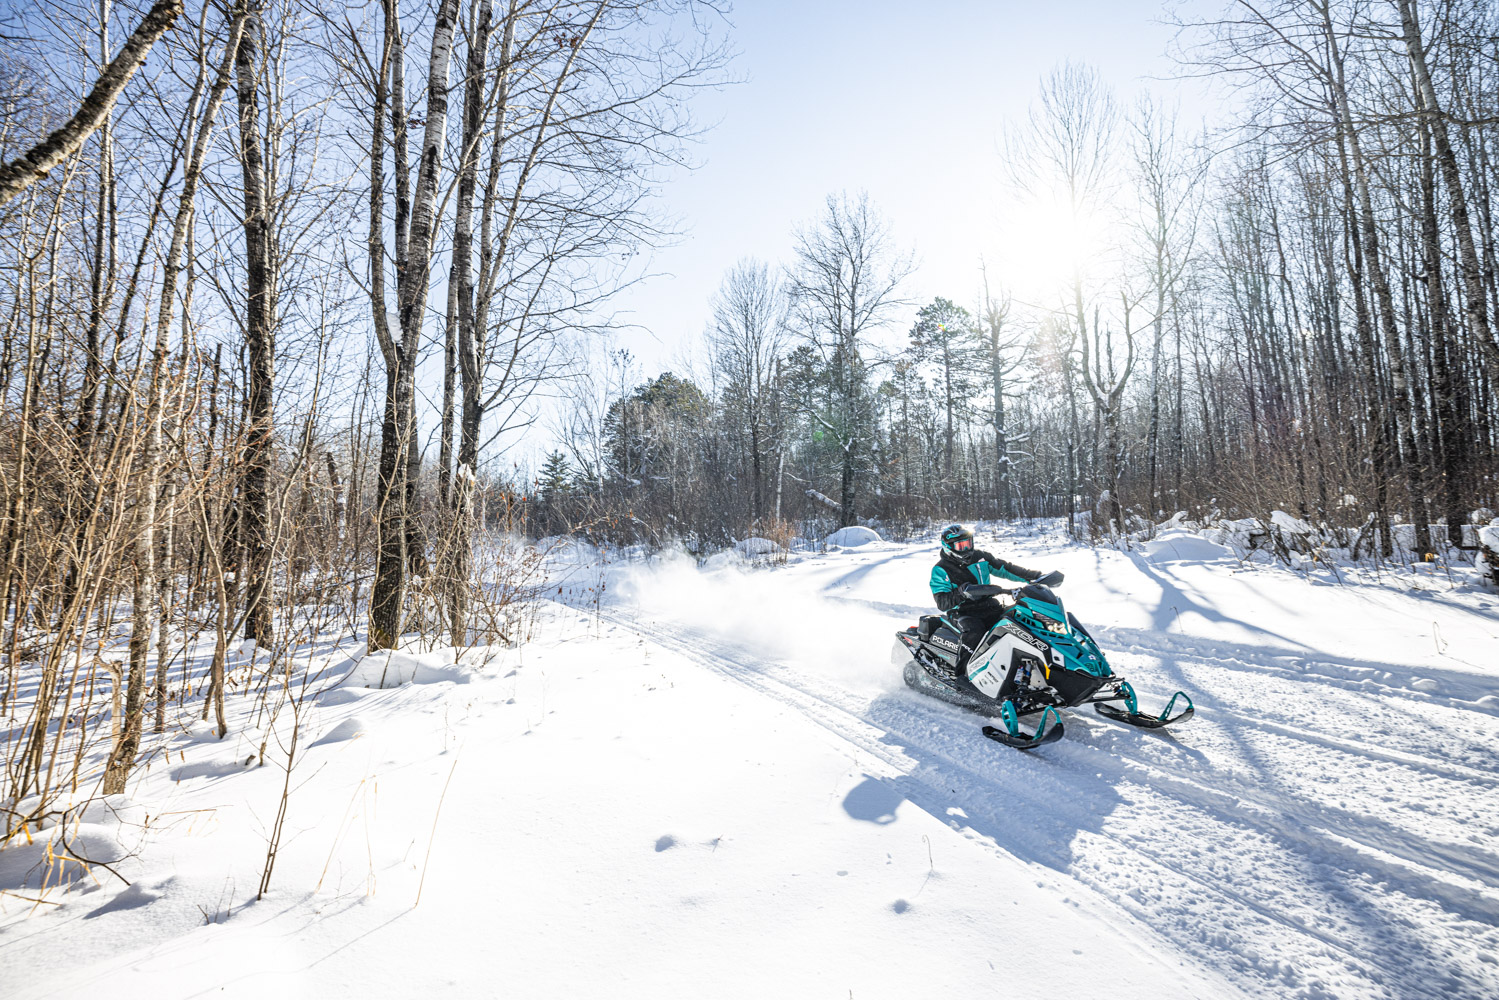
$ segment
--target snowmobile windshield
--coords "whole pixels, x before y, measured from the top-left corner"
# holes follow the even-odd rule
[[[1036,584],[1029,584],[1018,591],[1017,599],[1035,601],[1061,608],[1061,601],[1049,587]]]

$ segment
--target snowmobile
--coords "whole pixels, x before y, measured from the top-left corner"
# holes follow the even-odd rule
[[[993,585],[967,587],[967,596],[1010,598],[1002,617],[980,641],[963,668],[967,683],[959,680],[960,632],[945,615],[921,616],[918,625],[897,632],[891,660],[902,667],[905,683],[916,691],[999,718],[1004,728],[985,724],[982,735],[1009,746],[1027,750],[1059,740],[1065,731],[1058,710],[1090,703],[1105,717],[1137,727],[1155,729],[1185,721],[1195,713],[1188,695],[1178,690],[1158,716],[1141,712],[1132,684],[1113,673],[1094,639],[1048,586],[1038,581],[1013,590]],[[1022,730],[1018,719],[1040,712],[1041,718],[1033,731]]]

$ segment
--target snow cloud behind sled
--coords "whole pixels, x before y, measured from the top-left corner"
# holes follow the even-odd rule
[[[636,627],[676,635],[706,654],[744,650],[853,689],[874,693],[899,687],[899,676],[891,683],[888,650],[897,621],[888,607],[841,594],[841,578],[859,571],[853,554],[822,557],[782,569],[752,570],[730,561],[701,568],[686,556],[653,559],[650,563],[611,568],[608,606],[630,615]],[[807,575],[820,578],[815,588],[805,587]],[[793,587],[787,575],[802,577]]]

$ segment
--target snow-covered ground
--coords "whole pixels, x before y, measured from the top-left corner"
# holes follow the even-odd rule
[[[1059,591],[1151,707],[1179,687],[1195,699],[1198,715],[1173,733],[1148,733],[1071,711],[1064,741],[1026,755],[980,738],[980,718],[908,692],[890,661],[892,633],[926,611],[934,545],[872,542],[759,570],[725,559],[705,571],[684,558],[595,570],[583,559],[524,647],[456,658],[444,651],[356,665],[351,637],[316,652],[344,682],[308,699],[287,805],[286,832],[266,899],[253,901],[286,774],[276,739],[256,768],[264,719],[241,718],[223,743],[199,729],[173,734],[125,799],[94,810],[78,829],[131,885],[103,871],[29,903],[25,847],[0,857],[0,996],[477,997],[918,997],[935,996],[1391,998],[1499,997],[1499,596],[1439,575],[1348,584],[1240,562],[1203,538],[1176,531],[1131,553],[1068,546],[1055,531],[1005,527],[979,544],[1026,565],[1068,574]]]

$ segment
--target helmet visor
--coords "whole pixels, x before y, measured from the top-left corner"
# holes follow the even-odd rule
[[[966,553],[972,551],[974,542],[971,538],[960,538],[953,540],[951,548],[958,553]]]

